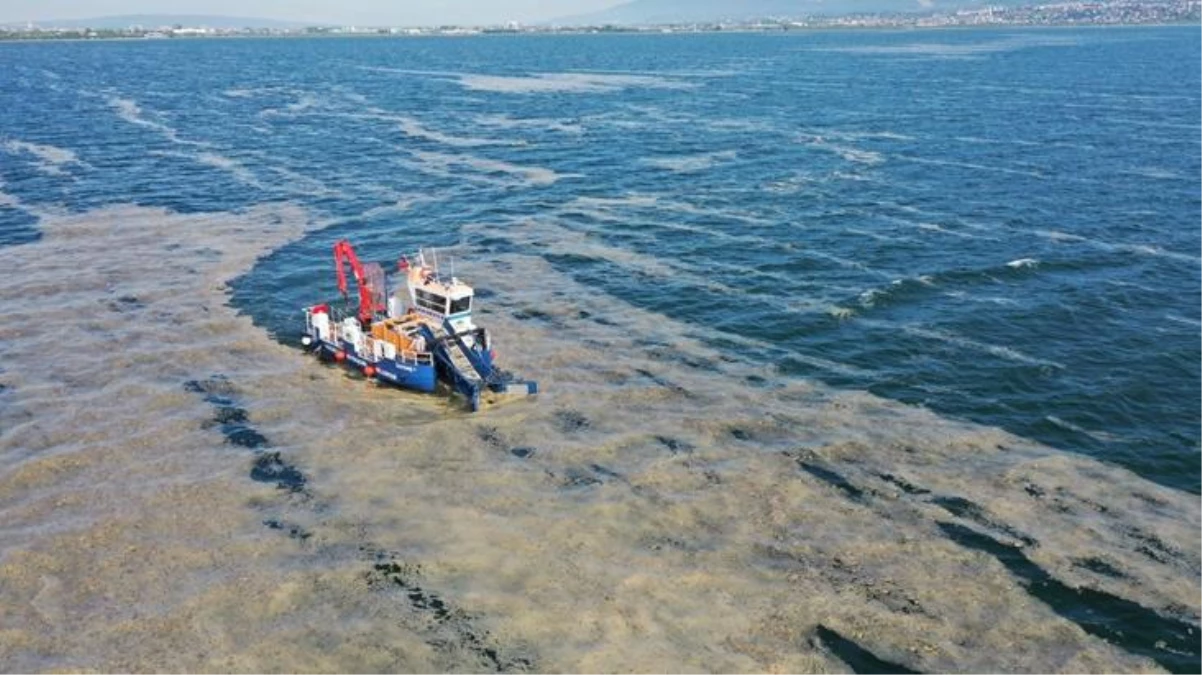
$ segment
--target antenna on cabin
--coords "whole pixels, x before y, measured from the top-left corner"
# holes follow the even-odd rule
[[[453,256],[449,260],[450,270],[451,283],[454,283],[455,279],[454,270],[454,265]]]
[[[437,248],[431,249],[432,253],[433,263],[433,269],[436,279],[439,275],[439,270],[437,258]]]

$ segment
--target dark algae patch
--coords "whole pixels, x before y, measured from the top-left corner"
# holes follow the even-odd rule
[[[1196,572],[1198,571],[1198,564],[1188,562],[1185,555],[1174,547],[1166,543],[1154,534],[1145,532],[1138,528],[1132,526],[1124,529],[1124,534],[1139,543],[1136,548],[1137,552],[1152,560],[1162,564],[1175,564],[1189,568]]]
[[[227,396],[233,396],[236,392],[234,387],[227,377],[219,374],[204,380],[190,380],[184,383],[184,389],[189,392],[204,395],[206,402],[214,402],[210,397]]]
[[[921,495],[925,495],[930,493],[930,491],[915,485],[904,479],[889,473],[879,473],[878,477],[902,490],[905,494],[914,496]]]
[[[561,486],[566,489],[589,487],[599,485],[603,482],[600,478],[586,471],[578,469],[569,469],[565,474],[561,482]]]
[[[258,453],[250,470],[250,478],[258,482],[275,483],[278,488],[294,492],[302,492],[308,480],[301,471],[283,459],[279,451],[266,452],[261,449],[270,446],[270,441],[250,424],[248,412],[238,403],[239,393],[235,385],[224,375],[216,375],[204,380],[190,380],[184,384],[184,389],[191,393],[201,395],[204,401],[212,406],[214,415],[201,426],[205,428],[219,428],[228,444],[253,450]]]
[[[953,515],[972,521],[987,528],[1000,531],[1020,541],[1027,546],[1035,545],[1036,541],[1006,525],[997,523],[988,517],[984,509],[979,505],[966,499],[955,496],[938,496],[929,500]]]
[[[213,422],[219,425],[245,425],[248,421],[248,413],[243,409],[235,406],[230,403],[225,403],[221,404],[215,404],[216,408],[213,418]]]
[[[547,472],[551,477],[558,479],[561,489],[586,488],[604,484],[610,481],[628,482],[625,476],[618,472],[596,463],[592,463],[584,467],[571,467],[565,470],[561,478],[551,472]]]
[[[1104,515],[1110,514],[1110,509],[1106,506],[1095,501],[1072,493],[1061,486],[1057,486],[1049,490],[1030,481],[1026,481],[1023,486],[1026,493],[1033,498],[1047,502],[1056,511],[1062,513],[1077,513],[1084,509]]]
[[[278,519],[267,519],[262,523],[270,529],[286,533],[291,538],[300,541],[305,541],[312,537],[312,533],[300,526],[287,523]]]
[[[230,430],[226,434],[227,443],[251,449],[255,449],[264,446],[268,444],[266,437],[252,428],[244,426]]]
[[[513,312],[513,318],[522,321],[534,321],[544,323],[550,323],[554,322],[554,317],[548,313],[535,309],[527,308]]]
[[[905,666],[882,659],[852,640],[821,624],[816,627],[815,635],[819,642],[823,645],[834,655],[849,666],[855,674],[887,674],[891,673],[906,674],[921,673]]]
[[[805,451],[783,453],[793,459],[801,470],[844,493],[851,501],[863,502],[865,498],[865,491],[854,485],[842,475],[835,471],[818,464],[812,453]]]
[[[108,301],[107,306],[110,310],[117,312],[126,312],[141,309],[145,307],[145,303],[135,296],[129,295],[123,295],[114,300]]]
[[[960,546],[992,556],[1016,577],[1026,592],[1087,632],[1135,655],[1147,657],[1171,672],[1198,672],[1202,666],[1200,644],[1202,629],[1185,614],[1183,620],[1095,588],[1068,586],[1030,560],[1023,550],[1039,544],[1032,538],[993,518],[982,506],[960,496],[932,495],[928,490],[890,474],[877,473],[882,480],[899,488],[904,494],[994,533],[989,535],[965,524],[936,521],[937,528]],[[837,489],[855,502],[864,502],[876,492],[855,485],[809,450],[785,452],[804,472]],[[1156,537],[1131,526],[1121,531],[1137,545],[1137,550],[1155,561],[1178,566],[1190,566],[1190,561],[1180,552]],[[855,567],[837,562],[828,566],[815,561],[798,559],[801,566],[837,585],[849,583],[861,586]],[[1098,556],[1072,559],[1073,566],[1104,577],[1119,579],[1130,577],[1124,571]],[[882,602],[895,611],[906,613],[924,613],[920,606],[890,592],[888,598],[869,594],[868,598]],[[1055,495],[1060,504],[1071,500],[1075,508],[1083,506],[1104,516],[1110,511],[1093,508],[1090,501],[1062,492]],[[1023,489],[1035,499],[1045,499],[1051,492],[1029,483]],[[862,664],[874,663],[870,660],[848,662],[856,672],[901,672],[889,665],[883,670],[861,670]],[[778,564],[791,555],[778,550],[767,557]],[[848,648],[848,654],[860,654]]]
[[[819,579],[825,584],[840,590],[846,589],[899,614],[924,616],[930,618],[936,618],[922,606],[909,590],[887,577],[883,577],[864,567],[853,558],[842,556],[827,558],[793,550],[781,545],[756,546],[757,551],[764,563],[772,568],[786,571],[788,577],[806,576]]]
[[[1196,575],[1202,570],[1202,562],[1194,555],[1189,554],[1166,542],[1156,535],[1145,531],[1133,525],[1122,524],[1119,531],[1134,543],[1134,550],[1149,559],[1160,564],[1172,566],[1188,570]],[[1076,495],[1060,486],[1049,491],[1029,481],[1024,484],[1024,491],[1033,498],[1049,503],[1052,508],[1058,511],[1071,513],[1084,508],[1104,516],[1113,515],[1111,509],[1093,500]],[[1158,498],[1137,492],[1132,494],[1142,502],[1158,507],[1163,506],[1164,502]]]
[[[582,431],[587,429],[591,426],[591,422],[581,412],[574,410],[563,410],[555,412],[556,425],[565,433],[572,433]]]
[[[497,428],[490,426],[482,426],[477,429],[477,437],[493,450],[502,451],[506,451],[513,456],[522,459],[527,459],[533,456],[537,452],[535,448],[527,446],[510,446]]]
[[[1056,579],[1025,556],[1020,548],[1000,542],[987,535],[958,524],[939,522],[938,526],[948,537],[963,547],[992,556],[1023,582],[1024,587],[1030,595],[1043,602],[1059,615],[1073,622],[1088,633],[1114,644],[1131,653],[1151,658],[1171,673],[1196,673],[1202,671],[1202,658],[1199,641],[1201,634],[1199,626],[1164,616],[1137,603],[1088,587],[1072,588]]]
[[[202,396],[204,401],[213,407],[213,417],[204,423],[205,428],[219,427],[225,438],[226,442],[232,445],[253,449],[268,445],[268,439],[250,425],[248,412],[237,404],[237,391],[233,384],[222,374],[203,380],[190,380],[184,384],[185,390]]]
[[[646,369],[636,367],[635,372],[658,386],[669,390],[676,394],[686,397],[691,397],[692,393],[684,387],[674,383],[669,380]]]
[[[457,652],[470,654],[488,672],[527,672],[535,669],[532,657],[506,655],[488,631],[477,626],[472,616],[438,594],[423,586],[421,566],[399,561],[394,554],[364,544],[359,550],[370,555],[373,561],[371,569],[365,575],[368,586],[381,591],[391,586],[402,593],[412,611],[429,619],[427,642],[438,651],[453,654]]]
[[[409,608],[423,619],[416,628],[424,634],[425,641],[435,650],[448,656],[447,670],[498,672],[526,672],[534,669],[534,658],[511,654],[505,655],[489,633],[478,626],[471,615],[422,584],[420,566],[399,561],[397,555],[370,544],[360,544],[357,549],[372,560],[371,569],[365,574],[368,587],[377,590],[394,587],[402,593]],[[240,391],[224,374],[203,380],[190,380],[183,385],[185,390],[201,396],[213,409],[213,416],[203,424],[205,428],[219,427],[229,443],[253,449],[255,454],[249,476],[254,481],[271,484],[288,493],[307,493],[308,478],[298,468],[286,461],[279,451],[258,449],[270,446],[269,440],[250,425],[248,412],[239,405]],[[287,535],[291,540],[304,544],[315,536],[311,530],[279,516],[264,519],[262,523],[267,529]],[[478,437],[492,448],[504,449],[507,445],[498,430],[492,427],[482,427],[477,430]],[[510,451],[519,456],[528,456],[534,453],[531,448],[514,448]],[[255,439],[255,443],[239,442],[236,438]],[[469,665],[463,665],[462,658],[470,659]],[[312,505],[311,501],[302,501],[297,503]]]
[[[739,427],[733,427],[728,430],[731,436],[740,441],[750,441],[754,440],[753,434],[749,431]]]
[[[1087,570],[1106,577],[1118,579],[1127,578],[1128,575],[1122,571],[1101,558],[1095,557],[1083,558],[1073,559],[1073,565],[1079,568]]]
[[[485,426],[477,428],[477,435],[479,439],[492,448],[499,450],[504,449],[505,443],[500,433],[496,427]]]
[[[693,445],[687,442],[675,438],[659,435],[654,438],[659,444],[666,448],[674,455],[692,453],[695,449]]]
[[[294,492],[298,492],[304,489],[307,479],[296,467],[284,461],[277,450],[260,454],[255,460],[250,475],[253,481],[267,483],[275,483],[277,488]]]
[[[593,463],[589,465],[589,469],[597,474],[606,478],[621,480],[625,480],[624,476],[616,471],[610,469],[601,465]]]

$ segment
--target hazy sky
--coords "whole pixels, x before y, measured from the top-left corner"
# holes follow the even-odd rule
[[[131,14],[172,14],[219,15],[365,25],[425,25],[443,23],[478,24],[501,23],[512,20],[531,21],[581,13],[621,4],[624,0],[0,0],[0,23],[21,22],[28,20],[69,19]]]

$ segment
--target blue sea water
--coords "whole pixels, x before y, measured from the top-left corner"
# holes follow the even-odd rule
[[[187,212],[229,211],[267,202],[298,202],[329,226],[267,257],[236,285],[234,304],[283,341],[294,339],[300,306],[332,288],[328,253],[333,240],[349,236],[365,251],[399,252],[420,246],[464,244],[472,257],[514,251],[537,255],[592,290],[687,324],[691,335],[743,362],[920,405],[1124,466],[1166,486],[1199,493],[1200,282],[1200,42],[1197,27],[545,37],[79,42],[0,45],[0,231],[0,244],[16,245],[39,236],[30,207],[79,211],[126,202]],[[771,396],[771,377],[753,382]]]

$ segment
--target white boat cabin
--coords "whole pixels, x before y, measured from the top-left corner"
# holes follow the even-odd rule
[[[448,280],[440,276],[436,266],[425,265],[424,254],[419,252],[416,265],[402,260],[402,270],[407,270],[407,282],[404,289],[398,288],[390,304],[390,315],[396,316],[405,312],[397,312],[403,304],[402,291],[407,293],[408,308],[440,324],[446,319],[458,333],[475,329],[472,319],[472,307],[475,289],[452,276]]]

